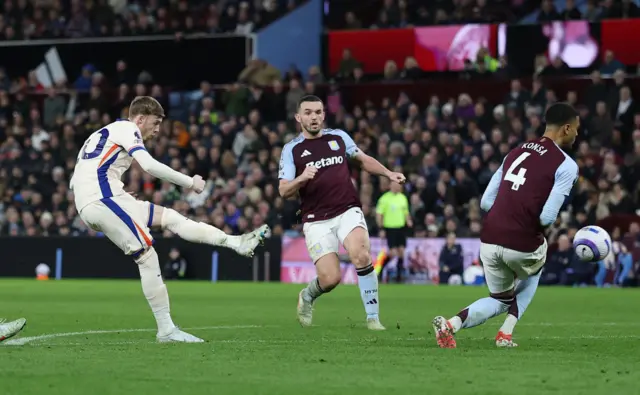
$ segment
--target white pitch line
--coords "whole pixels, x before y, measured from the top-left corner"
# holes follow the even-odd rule
[[[77,332],[69,332],[48,334],[28,337],[23,337],[7,340],[3,345],[24,345],[31,342],[40,341],[56,338],[100,334],[126,333],[139,332],[154,332],[158,329],[143,328],[138,329],[128,329],[106,330],[93,330]],[[215,326],[203,327],[183,328],[186,330],[207,330],[230,329],[242,329],[259,328],[262,326],[250,325],[235,325],[233,326]]]
[[[103,334],[145,332],[153,332],[157,329],[145,328],[138,329],[97,330],[47,334],[28,337],[21,337],[5,341],[2,345],[24,345],[29,343],[58,338],[88,335]],[[611,322],[596,322],[592,323],[586,322],[559,322],[555,323],[551,322],[532,322],[530,323],[522,323],[518,326],[544,327],[563,326],[640,326],[638,322],[627,323]],[[234,329],[244,329],[274,327],[275,326],[241,325],[233,325],[229,326],[214,326],[182,328],[186,330],[211,330]],[[640,336],[586,336],[562,337],[534,337],[529,339],[567,339],[571,340],[580,339],[596,339],[619,338],[640,338]],[[481,340],[485,338],[466,338],[474,340]],[[333,339],[330,341],[341,341],[338,339]],[[352,339],[346,339],[343,341],[352,341]],[[236,342],[244,342],[240,340]],[[254,341],[259,343],[259,340]]]
[[[276,345],[306,344],[313,343],[353,343],[355,339],[341,338],[329,338],[325,339],[239,339],[217,340],[211,341],[210,344],[253,344]],[[632,335],[612,336],[585,335],[581,336],[549,336],[519,337],[518,340],[592,340],[615,339],[639,339],[640,335]],[[141,340],[139,341],[128,341],[98,342],[84,343],[80,342],[66,343],[35,343],[30,346],[45,346],[49,347],[56,346],[87,346],[91,345],[104,346],[127,345],[157,344],[153,341]],[[382,342],[388,341],[395,342],[403,342],[432,341],[431,337],[412,337],[408,338],[381,339]],[[470,337],[460,336],[459,341],[492,341],[494,338],[486,337]],[[371,337],[371,343],[375,343],[377,339]]]

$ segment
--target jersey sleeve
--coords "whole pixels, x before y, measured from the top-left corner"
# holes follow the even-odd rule
[[[543,226],[547,226],[554,223],[566,199],[570,194],[573,186],[577,180],[578,176],[578,166],[572,159],[567,157],[564,162],[560,165],[556,171],[554,185],[540,215],[540,221]]]
[[[109,130],[109,139],[126,150],[131,157],[133,153],[139,150],[146,150],[144,146],[140,131],[136,125],[131,122],[122,122],[122,124],[115,126]]]
[[[480,204],[482,210],[489,211],[493,205],[497,197],[498,192],[501,181],[502,181],[504,160],[503,162],[494,174],[491,179],[485,191],[482,196]]]
[[[284,146],[282,151],[279,166],[279,179],[284,180],[290,181],[295,178],[296,170],[292,152],[293,148],[292,144],[288,144]]]
[[[341,137],[345,144],[346,150],[346,155],[351,158],[355,157],[360,151],[352,138],[344,131],[339,129],[337,130],[333,130],[332,132],[337,135]]]

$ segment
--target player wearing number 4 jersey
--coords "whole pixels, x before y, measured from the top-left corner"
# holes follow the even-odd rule
[[[443,348],[456,348],[454,334],[462,328],[470,328],[481,324],[491,318],[506,312],[507,316],[496,338],[496,346],[501,347],[513,347],[518,345],[511,340],[514,327],[529,305],[536,291],[547,253],[547,243],[543,234],[544,228],[554,223],[578,176],[578,165],[560,148],[570,146],[574,143],[579,125],[578,113],[569,104],[558,103],[551,106],[546,113],[546,130],[542,138],[519,145],[507,155],[502,165],[493,176],[481,200],[481,208],[487,212],[481,234],[480,257],[491,297],[478,300],[448,320],[441,316],[434,318],[433,325],[438,345]]]
[[[117,121],[90,135],[80,152],[71,183],[77,209],[81,218],[90,228],[103,233],[127,255],[132,256],[139,268],[143,291],[155,316],[158,328],[157,339],[161,342],[202,342],[203,340],[178,329],[171,320],[168,293],[161,275],[158,256],[154,249],[150,228],[155,227],[166,229],[189,241],[227,247],[245,256],[252,256],[254,250],[271,233],[267,225],[243,236],[231,236],[212,226],[186,218],[174,210],[136,199],[124,191],[120,178],[135,159],[145,171],[154,176],[200,193],[205,189],[205,181],[198,175],[191,177],[176,171],[152,158],[145,148],[143,141],[154,137],[164,116],[164,111],[159,103],[151,97],[136,97],[130,105],[128,120]]]

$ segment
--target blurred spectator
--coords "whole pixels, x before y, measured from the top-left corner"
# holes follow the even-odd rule
[[[339,66],[339,70],[337,76],[338,78],[343,79],[347,79],[353,76],[354,70],[359,67],[362,67],[359,61],[352,57],[351,49],[346,48],[343,52],[343,56]]]
[[[602,65],[599,70],[601,74],[606,75],[613,75],[616,71],[621,70],[625,70],[624,64],[617,60],[613,52],[607,49],[604,56],[604,61]]]
[[[456,242],[456,236],[453,232],[446,235],[446,242],[441,251],[439,257],[440,272],[439,274],[440,284],[448,284],[449,278],[453,275],[457,275],[462,276],[464,270],[463,263],[463,253],[461,245]]]
[[[561,235],[558,239],[558,243],[557,250],[553,252],[545,265],[541,279],[541,284],[548,285],[567,285],[572,281],[571,277],[572,271],[572,261],[578,257],[576,257],[569,238],[567,235]]]
[[[253,59],[240,74],[238,78],[239,81],[255,85],[262,86],[262,87],[271,85],[276,80],[283,80],[280,71],[265,61],[260,59]]]
[[[164,267],[163,276],[165,280],[170,280],[181,279],[185,278],[187,267],[187,262],[181,255],[180,251],[176,248],[172,248],[169,253],[169,258]]]
[[[566,0],[565,4],[565,8],[562,12],[561,15],[561,19],[566,21],[571,20],[578,20],[582,19],[582,15],[580,11],[578,9],[575,3],[575,0]]]
[[[557,10],[554,4],[553,0],[542,0],[541,8],[537,18],[537,22],[546,22],[555,21],[563,19]]]

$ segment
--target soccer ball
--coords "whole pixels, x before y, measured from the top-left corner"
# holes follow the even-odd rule
[[[611,251],[611,238],[607,231],[597,226],[586,226],[579,230],[574,237],[573,246],[576,254],[581,261],[586,262],[596,262],[602,260],[608,256]]]

